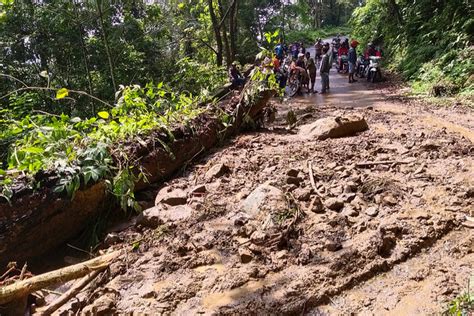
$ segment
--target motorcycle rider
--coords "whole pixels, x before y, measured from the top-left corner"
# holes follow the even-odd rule
[[[368,59],[372,56],[376,56],[377,52],[374,45],[372,44],[374,43],[369,43],[364,55],[365,55],[365,58]]]
[[[348,56],[349,79],[349,83],[357,82],[358,81],[354,79],[355,70],[357,59],[357,54],[356,49],[359,43],[355,40],[354,39],[351,43],[351,48],[349,49]]]
[[[343,68],[343,56],[345,56],[347,57],[349,50],[348,41],[344,41],[340,47],[338,51],[338,63],[339,67],[338,68],[338,72],[340,72]]]

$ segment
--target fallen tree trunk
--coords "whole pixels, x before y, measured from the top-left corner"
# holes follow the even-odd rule
[[[100,181],[95,184],[86,188],[82,188],[76,192],[74,200],[53,192],[54,185],[44,186],[37,191],[27,190],[13,199],[11,205],[0,201],[0,267],[10,261],[20,261],[40,255],[62,244],[66,241],[78,235],[92,218],[108,208],[113,202],[111,195],[107,192],[105,182]],[[178,128],[174,131],[175,141],[166,141],[168,148],[164,148],[162,144],[167,134],[158,131],[150,136],[146,145],[140,145],[135,142],[128,147],[127,155],[137,161],[135,170],[141,169],[146,173],[148,182],[137,182],[135,189],[140,190],[147,188],[150,184],[166,180],[183,166],[198,156],[216,145],[225,138],[237,133],[243,120],[243,116],[247,115],[254,119],[258,118],[268,101],[275,93],[270,90],[264,90],[259,92],[246,103],[239,98],[230,96],[219,103],[221,110],[215,111],[209,110],[194,119],[193,129]],[[223,107],[232,114],[234,123],[229,127],[224,127],[219,117]]]
[[[111,253],[77,264],[29,278],[4,287],[0,288],[0,304],[4,304],[16,301],[21,300],[30,294],[36,291],[52,286],[65,283],[65,282],[82,277],[92,272],[105,269],[115,258],[119,257],[122,252],[120,251],[116,251]]]

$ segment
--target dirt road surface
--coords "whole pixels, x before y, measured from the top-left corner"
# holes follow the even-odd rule
[[[184,170],[158,192],[157,206],[126,225],[111,231],[104,242],[104,247],[133,249],[127,257],[111,266],[109,275],[102,279],[98,290],[78,297],[86,311],[109,313],[136,313],[186,315],[206,314],[237,315],[265,315],[276,314],[299,315],[425,315],[443,312],[448,302],[465,289],[474,272],[474,225],[472,221],[474,194],[474,118],[472,110],[460,108],[434,108],[403,99],[400,89],[383,83],[372,85],[360,82],[349,85],[345,76],[332,73],[329,95],[305,95],[283,102],[273,101],[278,113],[275,121],[259,131],[242,134]],[[330,116],[342,118],[356,114],[364,117],[370,129],[354,136],[334,139],[318,140],[305,133],[307,127],[318,119]],[[288,130],[286,120],[289,109],[298,117],[297,127]],[[153,203],[158,191],[149,192],[149,202]]]

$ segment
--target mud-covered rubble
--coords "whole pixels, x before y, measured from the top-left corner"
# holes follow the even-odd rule
[[[450,131],[429,128],[410,116],[364,108],[356,111],[357,117],[364,117],[370,128],[354,137],[320,140],[302,137],[278,125],[260,133],[243,135],[167,184],[158,192],[154,207],[144,212],[130,229],[117,233],[117,243],[108,247],[128,247],[133,244],[134,251],[124,260],[113,265],[104,288],[110,291],[105,303],[94,299],[84,301],[84,306],[105,306],[117,313],[150,312],[184,314],[208,313],[229,314],[273,314],[317,313],[320,307],[380,273],[405,267],[410,282],[420,282],[427,278],[435,278],[432,290],[436,299],[447,300],[461,290],[448,275],[465,276],[467,270],[472,269],[472,240],[448,238],[452,234],[460,235],[473,205],[473,146],[470,141]],[[439,239],[451,243],[453,261],[444,260],[445,278],[422,265],[418,270],[406,264],[413,258],[426,257],[423,262],[435,262],[441,250],[432,255],[422,249],[437,248]],[[396,309],[404,300],[402,288],[397,286],[392,293],[385,293],[385,303],[370,296],[354,301],[347,310],[355,311],[359,308],[369,311],[373,308]],[[315,109],[312,114],[315,118],[328,116],[343,117],[354,114],[355,109],[347,112]]]

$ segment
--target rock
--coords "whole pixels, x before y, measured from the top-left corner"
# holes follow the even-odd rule
[[[355,210],[353,206],[348,206],[347,208],[346,206],[341,214],[347,216],[351,217],[355,217],[359,215],[359,212]]]
[[[186,204],[187,200],[187,194],[184,190],[180,189],[174,189],[171,187],[163,187],[158,193],[155,200],[155,205],[157,205],[161,203],[173,206]]]
[[[192,214],[193,209],[186,205],[173,206],[175,207],[165,208],[161,206],[156,206],[146,210],[141,213],[137,218],[136,223],[140,225],[152,228],[155,228],[162,224],[169,223],[178,222],[189,218]]]
[[[344,203],[341,199],[337,198],[329,198],[324,203],[327,208],[334,211],[340,211],[344,207]]]
[[[325,243],[325,248],[329,251],[334,252],[342,249],[342,244],[336,241],[328,239]]]
[[[351,136],[368,129],[368,125],[366,121],[363,117],[356,115],[348,115],[344,117],[328,117],[320,119],[313,123],[301,126],[299,133],[302,138],[324,140],[330,138],[337,138]]]
[[[197,195],[203,194],[207,192],[207,189],[205,185],[203,184],[195,186],[191,189],[190,194],[192,195],[196,194]]]
[[[249,215],[245,213],[241,212],[239,212],[233,217],[233,221],[235,226],[241,226],[245,225],[248,221],[249,219]]]
[[[226,165],[222,163],[220,163],[215,165],[208,170],[205,175],[206,180],[210,181],[211,180],[214,178],[219,178],[226,174],[230,172],[230,168]]]
[[[474,198],[474,187],[470,187],[472,188],[468,188],[466,191],[465,196],[467,198]]]
[[[244,264],[251,262],[253,258],[252,252],[250,250],[242,248],[241,248],[238,250],[241,263],[245,263]]]
[[[276,258],[279,259],[286,259],[288,256],[288,251],[286,250],[280,250],[282,251],[278,251],[275,255]]]
[[[293,184],[297,186],[301,185],[300,184],[303,180],[302,178],[298,177],[296,177],[288,176],[286,180],[286,183],[289,184]]]
[[[378,212],[378,207],[374,206],[370,206],[372,207],[368,207],[365,211],[365,214],[369,216],[373,217],[377,216],[379,211]]]
[[[357,189],[358,185],[354,182],[353,181],[349,181],[344,185],[343,190],[344,193],[352,193],[357,191]]]
[[[311,190],[308,189],[298,188],[293,193],[296,199],[300,201],[306,202],[310,200],[311,196]]]
[[[247,214],[252,218],[257,216],[260,212],[265,211],[269,211],[266,213],[272,213],[287,209],[287,203],[285,195],[281,190],[267,183],[260,185],[253,191],[249,195],[241,204],[241,210]]]
[[[92,304],[85,307],[82,312],[86,315],[99,315],[97,316],[106,315],[112,315],[116,313],[115,303],[118,296],[114,293],[106,293],[96,299]]]
[[[338,196],[340,197],[337,197],[345,203],[349,203],[355,199],[356,195],[355,193],[344,193]]]
[[[391,194],[387,194],[382,198],[382,202],[386,205],[392,206],[397,205],[398,202],[397,201],[395,197]]]
[[[300,171],[296,169],[291,169],[287,171],[287,176],[292,177],[298,177]]]
[[[310,209],[310,211],[317,213],[323,213],[324,211],[324,206],[322,202],[320,197],[316,196],[312,199],[309,209]]]

